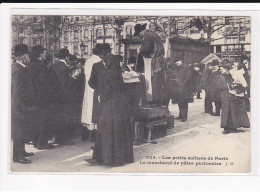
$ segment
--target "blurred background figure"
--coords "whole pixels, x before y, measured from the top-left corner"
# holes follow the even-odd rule
[[[250,87],[251,83],[250,85],[251,69],[249,59],[250,58],[245,55],[242,55],[241,58],[242,68],[244,69],[245,73],[244,72],[244,77],[246,80],[248,85],[245,91],[245,102],[246,108],[249,113],[250,109]]]
[[[172,95],[173,93],[172,99],[171,97],[173,104],[178,103],[179,109],[179,116],[175,119],[181,119],[181,122],[185,122],[187,121],[188,113],[188,103],[193,102],[192,83],[192,73],[189,65],[183,64],[183,59],[177,56],[174,60],[176,65],[174,71],[175,78],[174,79],[173,90]]]
[[[60,99],[61,103],[59,109],[59,119],[56,121],[59,122],[59,126],[57,130],[56,139],[56,143],[61,144],[70,144],[68,145],[74,144],[68,141],[72,138],[75,131],[75,126],[73,122],[74,118],[79,116],[79,110],[77,110],[78,106],[76,104],[79,100],[78,101],[79,96],[78,83],[78,78],[81,72],[77,68],[75,72],[71,72],[72,67],[74,63],[73,64],[72,56],[66,48],[62,48],[64,49],[60,49],[58,57],[59,61],[52,65],[52,69],[55,74],[60,87],[63,92],[62,99]]]
[[[200,85],[202,74],[203,69],[203,65],[198,63],[195,63],[193,67],[194,69],[194,73],[193,77],[194,81],[193,83],[194,83],[193,87],[194,85],[194,91],[193,91],[194,93],[197,97],[197,99],[201,99],[200,93],[201,95],[201,89]]]
[[[212,62],[210,67],[209,67],[211,72],[211,76],[209,88],[208,93],[209,91],[209,97],[211,100],[211,102],[214,102],[215,106],[215,112],[212,112],[211,115],[214,116],[220,116],[221,104],[221,96],[220,91],[216,84],[219,81],[216,79],[219,79],[219,74],[221,74],[221,72],[219,70],[219,65],[220,65],[217,59],[214,59]]]

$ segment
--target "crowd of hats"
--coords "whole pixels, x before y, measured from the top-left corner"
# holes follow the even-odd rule
[[[27,45],[23,44],[19,44],[15,46],[14,51],[12,54],[16,57],[19,56],[26,54],[29,54],[37,58],[42,52],[46,50],[45,48],[44,48],[40,45],[36,45],[31,48],[31,52],[29,52],[29,49]],[[93,51],[99,54],[106,53],[111,51],[110,45],[108,43],[100,44],[102,43],[97,43],[93,49]],[[63,48],[61,49],[60,49],[58,54],[56,56],[57,58],[61,58],[70,57],[71,60],[75,59],[75,61],[77,57],[75,55],[71,55],[68,49],[67,48]]]

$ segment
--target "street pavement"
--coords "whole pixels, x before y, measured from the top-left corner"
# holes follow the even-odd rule
[[[175,127],[167,130],[166,135],[156,139],[157,144],[146,143],[138,146],[134,146],[134,152],[135,162],[120,167],[98,166],[89,165],[84,159],[91,158],[92,154],[91,146],[94,144],[88,141],[82,142],[79,136],[74,138],[75,145],[64,146],[58,145],[53,149],[40,151],[36,149],[31,145],[26,145],[26,150],[36,154],[30,158],[33,162],[28,165],[20,164],[11,162],[11,172],[31,172],[44,173],[48,172],[57,173],[121,173],[209,173],[245,173],[250,171],[250,129],[240,129],[235,133],[231,133],[226,135],[222,134],[223,129],[220,128],[220,117],[211,115],[204,113],[204,99],[196,99],[196,96],[193,103],[189,104],[188,121],[183,123],[179,120],[175,120]],[[170,104],[170,112],[176,117],[178,116],[178,106]]]

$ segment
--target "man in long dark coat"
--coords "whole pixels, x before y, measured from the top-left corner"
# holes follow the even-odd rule
[[[215,71],[216,67],[218,70],[219,63],[216,59],[212,61],[209,68],[210,68],[212,72],[211,75],[211,79],[209,81],[209,85],[208,92],[212,103],[213,101],[215,105],[215,113],[211,113],[212,116],[220,116],[221,102],[221,93],[216,84],[218,82],[219,76],[218,74],[222,74],[221,73],[219,70]]]
[[[48,126],[46,126],[48,113],[47,115],[46,110],[48,104],[45,96],[45,92],[46,92],[43,87],[41,77],[44,74],[50,74],[49,70],[44,62],[46,59],[46,49],[39,45],[37,45],[32,47],[31,58],[31,62],[28,68],[32,78],[34,87],[36,92],[37,104],[39,116],[39,119],[37,131],[36,130],[33,134],[33,141],[34,147],[38,148],[40,150],[53,148],[53,146],[48,144]]]
[[[205,92],[204,107],[205,113],[212,114],[213,114],[212,100],[211,99],[209,94],[209,90],[212,77],[212,71],[208,68],[211,66],[210,62],[209,65],[208,63],[202,73],[201,81],[200,85],[201,89],[203,89]]]
[[[143,56],[144,66],[145,81],[146,93],[146,103],[155,103],[160,105],[165,103],[164,88],[165,83],[164,72],[165,68],[164,53],[164,49],[163,44],[161,39],[154,31],[146,30],[146,24],[135,24],[135,31],[134,36],[138,36],[143,39],[142,45],[137,52]]]
[[[13,161],[18,163],[27,164],[32,161],[25,158],[34,155],[25,151],[25,143],[28,136],[31,130],[35,127],[36,113],[36,99],[35,92],[32,81],[27,66],[30,62],[28,49],[27,45],[20,44],[15,46],[15,51],[14,56],[16,60],[12,66],[12,72],[11,95],[11,117],[12,128],[11,133],[12,131],[13,147]]]
[[[194,90],[193,92],[197,95],[197,99],[201,99],[200,94],[201,94],[201,90],[200,85],[202,74],[203,69],[203,65],[198,63],[195,63],[193,67],[194,71],[194,77],[193,75],[194,83]]]
[[[58,131],[57,139],[57,143],[64,144],[68,144],[69,139],[73,133],[74,128],[72,120],[75,116],[76,115],[80,113],[80,110],[76,110],[75,107],[76,108],[75,104],[78,100],[79,95],[80,93],[76,87],[77,83],[77,78],[78,74],[76,74],[72,75],[70,70],[69,59],[71,55],[68,50],[64,48],[59,50],[59,60],[52,66],[52,70],[55,72],[63,94],[61,101],[62,103],[59,111],[58,122],[60,123]],[[79,117],[80,119],[80,114]]]
[[[96,94],[98,94],[98,99],[101,105],[101,111],[97,119],[98,119],[97,134],[92,159],[88,159],[87,162],[94,164],[102,164],[114,166],[120,166],[129,163],[133,162],[133,147],[132,136],[127,116],[125,111],[124,96],[125,91],[120,64],[120,56],[112,55],[110,49],[109,44],[104,44],[104,53],[102,61],[94,64],[92,68],[91,76],[88,83],[95,90],[94,95],[94,99]],[[95,109],[95,103],[94,106]]]
[[[175,61],[176,65],[174,72],[175,78],[175,80],[172,95],[173,93],[172,102],[174,103],[178,103],[179,109],[179,117],[177,117],[177,119],[181,119],[181,122],[185,122],[187,120],[188,112],[188,103],[193,102],[192,85],[192,77],[190,69],[191,68],[187,65],[183,64],[183,59],[177,56],[174,61]]]

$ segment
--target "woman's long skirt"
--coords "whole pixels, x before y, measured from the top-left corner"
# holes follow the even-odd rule
[[[249,128],[250,126],[250,124],[246,109],[245,103],[243,100],[243,98],[237,99],[235,99],[232,95],[227,92],[229,91],[225,91],[221,93],[222,100],[222,104],[221,123],[221,127],[224,128],[238,128],[242,127],[245,128]]]
[[[128,121],[124,107],[123,100],[122,98],[113,98],[103,103],[102,109],[97,129],[97,133],[95,145],[94,147],[93,158],[99,163],[112,166],[121,166],[127,163],[131,163],[134,161],[133,150],[132,134],[130,130],[130,124]]]

